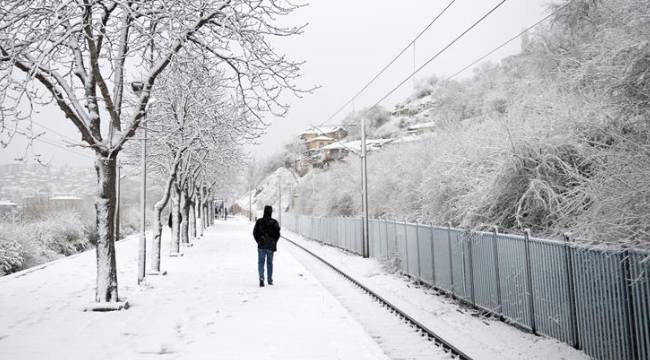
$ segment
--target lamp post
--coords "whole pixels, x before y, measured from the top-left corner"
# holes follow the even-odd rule
[[[143,126],[142,150],[141,157],[142,164],[141,195],[141,232],[139,241],[138,262],[138,284],[140,284],[144,281],[146,268],[146,184],[147,168],[146,164],[147,150],[147,127]],[[131,87],[134,93],[140,96],[144,87],[143,82],[137,81],[131,83]],[[146,117],[146,111],[143,117],[143,121]]]
[[[118,160],[116,169],[117,173],[116,190],[116,207],[114,221],[114,238],[117,242],[120,238],[120,216],[121,184],[121,169],[122,165],[120,161]]]

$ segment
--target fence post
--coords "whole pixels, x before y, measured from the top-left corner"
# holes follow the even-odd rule
[[[530,229],[525,229],[525,262],[527,295],[528,299],[529,313],[529,322],[531,329],[532,333],[537,335],[535,320],[534,301],[533,295],[532,280],[532,274],[530,248]]]
[[[421,275],[421,263],[420,246],[419,229],[419,225],[416,221],[416,240],[417,260],[417,274],[418,280],[420,283],[422,278]]]
[[[385,219],[384,222],[385,228],[385,232],[386,250],[386,259],[389,259],[389,250],[388,233],[388,219]]]
[[[577,306],[575,292],[574,265],[571,253],[572,251],[570,244],[572,242],[571,233],[567,232],[563,235],[565,242],[565,257],[567,278],[568,294],[569,296],[571,336],[573,344],[572,344],[576,349],[580,349],[579,341],[577,319]]]
[[[474,278],[473,255],[473,251],[472,247],[473,241],[473,235],[470,229],[467,233],[469,239],[468,244],[469,269],[470,275],[470,282],[471,300],[473,305],[476,305],[475,299],[474,288],[475,290],[474,282]]]
[[[394,243],[394,250],[397,256],[398,252],[397,241],[397,221],[395,218],[394,223],[394,237],[393,235]]]
[[[498,310],[499,313],[502,313],[502,298],[501,294],[500,273],[499,265],[498,246],[498,239],[497,241],[498,233],[498,227],[494,225],[492,230],[493,234],[492,244],[493,250],[494,266],[496,287]]]
[[[405,249],[406,269],[406,273],[408,276],[409,272],[409,265],[408,246],[408,239],[407,224],[405,220],[404,223],[404,227],[403,225],[404,233],[404,241]]]
[[[636,321],[632,290],[633,281],[630,266],[630,254],[628,249],[623,250],[623,259],[622,263],[623,267],[623,272],[624,280],[623,287],[625,302],[625,314],[627,318],[628,330],[629,334],[630,354],[632,355],[631,359],[638,359],[639,357],[638,353],[636,327]]]
[[[429,223],[430,242],[431,252],[431,256],[432,276],[432,286],[436,286],[435,261],[435,255],[434,248],[435,250],[434,242],[433,229],[433,225]]]
[[[452,295],[455,295],[455,288],[453,272],[453,261],[452,250],[451,233],[451,229],[452,225],[451,222],[448,222],[447,230],[448,240],[449,265],[450,271],[450,282]]]

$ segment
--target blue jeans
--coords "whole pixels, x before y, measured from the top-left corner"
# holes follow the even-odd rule
[[[267,268],[267,278],[269,282],[272,282],[273,266],[273,251],[266,249],[258,249],[258,265],[259,279],[263,281],[264,279],[264,265],[266,260]]]

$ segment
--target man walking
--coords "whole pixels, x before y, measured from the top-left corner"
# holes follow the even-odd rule
[[[264,208],[264,213],[262,218],[257,220],[254,227],[253,234],[254,238],[257,243],[258,251],[258,260],[259,286],[264,288],[264,265],[266,261],[268,285],[273,285],[273,280],[272,276],[273,272],[273,254],[277,249],[276,245],[280,235],[280,227],[277,221],[271,217],[272,213],[272,207],[267,204]]]

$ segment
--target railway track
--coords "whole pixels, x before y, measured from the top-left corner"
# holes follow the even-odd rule
[[[370,289],[351,276],[315,253],[286,237],[282,236],[283,239],[298,248],[310,255],[346,279],[372,298],[389,312],[394,315],[424,336],[436,346],[440,348],[452,358],[464,360],[472,360],[472,358],[427,327],[423,324],[407,314],[389,301],[380,295]]]

